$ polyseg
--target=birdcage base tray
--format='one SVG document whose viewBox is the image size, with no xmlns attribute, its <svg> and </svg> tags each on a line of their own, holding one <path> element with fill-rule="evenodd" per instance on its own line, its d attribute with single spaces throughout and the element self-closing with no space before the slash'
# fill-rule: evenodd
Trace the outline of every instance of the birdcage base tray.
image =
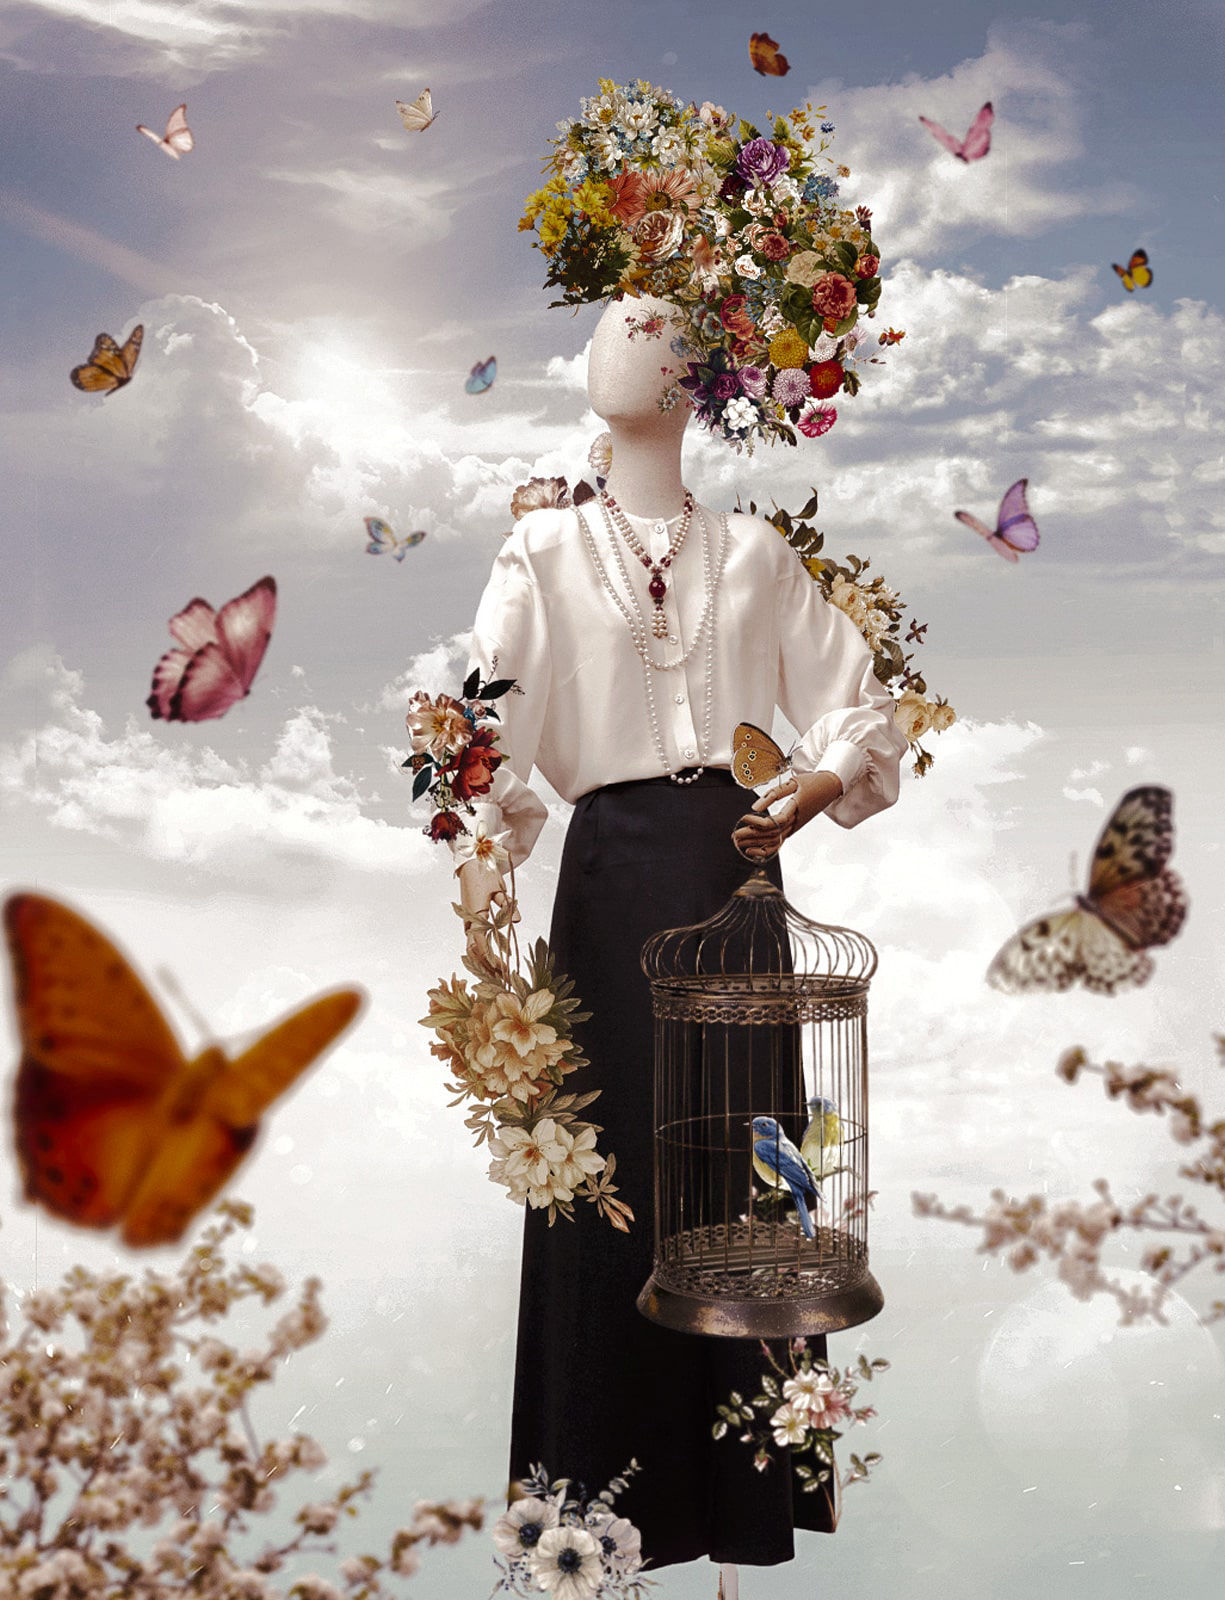
<svg viewBox="0 0 1225 1600">
<path fill-rule="evenodd" d="M 852 1286 L 807 1297 L 794 1296 L 745 1299 L 727 1297 L 709 1298 L 677 1291 L 650 1278 L 637 1299 L 637 1309 L 650 1320 L 678 1332 L 737 1338 L 780 1338 L 829 1334 L 865 1323 L 877 1315 L 884 1306 L 884 1294 L 872 1273 L 868 1272 Z"/>
</svg>

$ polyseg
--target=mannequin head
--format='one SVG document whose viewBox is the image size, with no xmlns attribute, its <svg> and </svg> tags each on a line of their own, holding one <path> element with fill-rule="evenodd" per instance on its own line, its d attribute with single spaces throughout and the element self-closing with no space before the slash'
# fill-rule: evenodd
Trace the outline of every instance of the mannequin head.
<svg viewBox="0 0 1225 1600">
<path fill-rule="evenodd" d="M 675 378 L 683 372 L 669 346 L 676 331 L 674 307 L 668 302 L 647 295 L 636 299 L 628 296 L 607 306 L 593 335 L 588 369 L 588 394 L 593 410 L 607 422 L 615 434 L 644 435 L 680 440 L 692 411 L 686 396 L 667 413 L 659 410 L 659 401 Z M 639 322 L 653 314 L 665 318 L 664 335 L 654 338 L 637 332 L 631 339 L 630 319 Z"/>
</svg>

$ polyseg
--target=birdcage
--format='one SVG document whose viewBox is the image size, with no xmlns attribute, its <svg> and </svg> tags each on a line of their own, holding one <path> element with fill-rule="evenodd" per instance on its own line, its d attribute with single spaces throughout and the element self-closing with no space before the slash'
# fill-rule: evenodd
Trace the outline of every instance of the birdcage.
<svg viewBox="0 0 1225 1600">
<path fill-rule="evenodd" d="M 655 1232 L 653 1273 L 637 1300 L 642 1314 L 675 1330 L 739 1337 L 775 1337 L 825 1333 L 863 1323 L 883 1308 L 883 1293 L 869 1270 L 867 1238 L 868 1169 L 867 993 L 877 956 L 871 942 L 853 930 L 813 922 L 798 913 L 760 870 L 707 922 L 657 933 L 643 947 L 642 965 L 651 985 L 654 1018 Z"/>
</svg>

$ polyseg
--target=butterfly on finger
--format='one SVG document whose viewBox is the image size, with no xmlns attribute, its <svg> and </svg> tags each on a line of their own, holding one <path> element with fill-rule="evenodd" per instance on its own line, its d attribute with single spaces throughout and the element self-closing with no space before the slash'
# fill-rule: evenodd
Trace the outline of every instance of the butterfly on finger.
<svg viewBox="0 0 1225 1600">
<path fill-rule="evenodd" d="M 176 160 L 194 148 L 194 139 L 186 119 L 186 106 L 183 102 L 170 114 L 164 136 L 142 124 L 136 124 L 137 130 L 151 140 L 168 156 Z"/>
<path fill-rule="evenodd" d="M 279 1021 L 233 1058 L 213 1043 L 189 1061 L 149 989 L 109 938 L 76 911 L 42 895 L 18 892 L 5 902 L 4 912 L 21 1046 L 14 1106 L 14 1128 L 25 1199 L 78 1226 L 106 1230 L 122 1222 L 122 1240 L 134 1249 L 173 1243 L 240 1166 L 256 1139 L 261 1116 L 350 1025 L 365 997 L 354 987 L 319 996 Z"/>
<path fill-rule="evenodd" d="M 393 554 L 397 562 L 402 562 L 407 551 L 423 541 L 426 536 L 425 530 L 415 530 L 407 535 L 398 536 L 385 521 L 376 517 L 366 517 L 364 521 L 368 538 L 366 552 L 377 555 L 387 553 Z"/>
<path fill-rule="evenodd" d="M 1087 890 L 1070 910 L 1052 912 L 1025 925 L 999 951 L 988 968 L 987 981 L 1002 992 L 1063 991 L 1079 980 L 1091 992 L 1113 995 L 1119 988 L 1146 984 L 1154 967 L 1148 951 L 1175 938 L 1183 923 L 1188 905 L 1184 884 L 1168 865 L 1173 848 L 1172 793 L 1166 788 L 1150 784 L 1125 793 L 1100 835 L 1094 852 Z"/>
<path fill-rule="evenodd" d="M 1018 553 L 1033 551 L 1040 541 L 1037 526 L 1029 510 L 1026 497 L 1027 477 L 1014 483 L 1004 494 L 998 511 L 996 528 L 992 529 L 976 517 L 966 511 L 955 511 L 955 517 L 981 535 L 1000 556 L 1014 563 L 1018 562 Z"/>
<path fill-rule="evenodd" d="M 745 788 L 755 788 L 763 784 L 772 783 L 791 767 L 791 753 L 785 753 L 772 737 L 750 722 L 740 722 L 734 729 L 732 743 L 731 772 L 736 783 Z"/>
<path fill-rule="evenodd" d="M 89 393 L 102 393 L 106 396 L 125 386 L 133 376 L 143 341 L 144 325 L 137 325 L 121 348 L 109 334 L 101 333 L 97 336 L 87 362 L 73 369 L 70 374 L 71 381 L 79 390 Z"/>
</svg>

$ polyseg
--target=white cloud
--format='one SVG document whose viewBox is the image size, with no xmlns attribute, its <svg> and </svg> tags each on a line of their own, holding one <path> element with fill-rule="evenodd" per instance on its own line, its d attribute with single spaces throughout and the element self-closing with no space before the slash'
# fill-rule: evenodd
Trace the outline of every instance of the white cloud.
<svg viewBox="0 0 1225 1600">
<path fill-rule="evenodd" d="M 426 869 L 432 848 L 414 824 L 399 828 L 368 816 L 356 782 L 335 770 L 331 729 L 340 719 L 307 705 L 289 713 L 264 763 L 226 760 L 212 747 L 167 742 L 176 734 L 144 731 L 129 717 L 121 733 L 109 734 L 101 717 L 84 703 L 85 685 L 80 674 L 30 651 L 8 664 L 4 688 L 46 707 L 36 726 L 0 744 L 0 789 L 9 808 L 43 815 L 53 826 L 114 841 L 146 859 L 183 863 L 247 886 L 275 887 L 286 872 L 321 880 L 338 865 L 361 872 L 417 874 Z"/>
<path fill-rule="evenodd" d="M 925 80 L 912 73 L 900 82 L 844 90 L 836 81 L 822 81 L 810 92 L 828 104 L 837 129 L 834 154 L 852 170 L 843 196 L 872 206 L 874 229 L 890 261 L 909 256 L 947 258 L 949 248 L 984 236 L 1029 237 L 1076 217 L 1123 211 L 1136 202 L 1135 188 L 1123 183 L 1077 187 L 1065 169 L 1084 153 L 1085 103 L 1074 62 L 1085 41 L 1083 29 L 1030 23 L 1024 29 L 993 27 L 986 52 L 941 76 Z M 996 115 L 989 156 L 968 166 L 945 151 L 917 120 L 924 114 L 960 138 L 983 102 L 992 101 Z"/>
</svg>

